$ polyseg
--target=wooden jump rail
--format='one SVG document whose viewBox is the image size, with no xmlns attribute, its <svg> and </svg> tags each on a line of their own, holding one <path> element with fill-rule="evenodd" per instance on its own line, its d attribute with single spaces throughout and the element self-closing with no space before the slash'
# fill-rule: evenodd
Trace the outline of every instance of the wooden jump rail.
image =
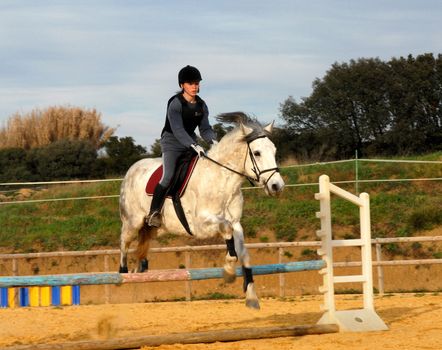
<svg viewBox="0 0 442 350">
<path fill-rule="evenodd" d="M 99 350 L 130 349 L 139 348 L 143 346 L 155 346 L 177 344 L 190 344 L 239 341 L 244 340 L 299 336 L 319 334 L 335 333 L 339 331 L 339 326 L 332 324 L 326 325 L 309 325 L 278 327 L 263 327 L 221 330 L 179 333 L 163 335 L 153 335 L 121 338 L 117 338 L 106 340 L 88 340 L 54 344 L 30 345 L 24 345 L 5 348 L 4 350 Z"/>
<path fill-rule="evenodd" d="M 55 275 L 21 276 L 12 276 L 0 277 L 0 287 L 50 286 L 77 285 L 123 284 L 128 283 L 161 282 L 179 281 L 200 280 L 214 279 L 223 278 L 223 268 L 200 268 L 198 269 L 182 269 L 152 270 L 142 273 L 135 273 L 121 274 L 116 272 L 67 274 Z M 320 260 L 311 260 L 278 264 L 258 265 L 252 267 L 253 275 L 261 275 L 274 274 L 322 269 L 325 265 L 324 261 Z M 237 268 L 236 272 L 238 276 L 242 276 L 242 268 Z"/>
</svg>

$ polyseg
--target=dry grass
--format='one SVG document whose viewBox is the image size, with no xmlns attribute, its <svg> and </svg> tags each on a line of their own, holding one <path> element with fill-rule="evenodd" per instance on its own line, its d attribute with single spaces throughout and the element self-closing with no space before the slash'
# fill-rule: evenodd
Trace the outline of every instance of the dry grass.
<svg viewBox="0 0 442 350">
<path fill-rule="evenodd" d="M 44 146 L 56 141 L 64 139 L 75 140 L 88 140 L 94 144 L 97 149 L 101 147 L 106 140 L 113 134 L 114 129 L 106 126 L 101 122 L 101 114 L 94 109 L 86 110 L 78 107 L 62 106 L 55 106 L 43 110 L 35 109 L 28 113 L 23 115 L 16 113 L 10 117 L 5 128 L 0 128 L 0 149 L 16 147 L 26 149 Z"/>
</svg>

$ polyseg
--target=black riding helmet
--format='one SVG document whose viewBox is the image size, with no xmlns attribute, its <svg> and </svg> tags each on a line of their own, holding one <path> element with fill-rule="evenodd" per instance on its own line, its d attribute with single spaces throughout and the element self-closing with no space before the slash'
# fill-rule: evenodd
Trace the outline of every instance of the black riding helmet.
<svg viewBox="0 0 442 350">
<path fill-rule="evenodd" d="M 181 69 L 178 74 L 178 78 L 179 86 L 184 83 L 194 82 L 197 81 L 201 81 L 202 79 L 201 75 L 198 69 L 192 66 L 188 65 L 187 66 Z"/>
</svg>

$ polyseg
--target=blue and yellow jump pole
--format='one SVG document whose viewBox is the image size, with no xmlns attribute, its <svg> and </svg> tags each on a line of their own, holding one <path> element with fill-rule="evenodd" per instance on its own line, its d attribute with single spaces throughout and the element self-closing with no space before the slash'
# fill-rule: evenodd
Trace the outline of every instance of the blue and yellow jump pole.
<svg viewBox="0 0 442 350">
<path fill-rule="evenodd" d="M 34 286 L 12 287 L 8 288 L 4 287 L 0 288 L 0 307 L 3 308 L 25 307 L 29 306 L 31 307 L 46 306 L 73 305 L 80 305 L 80 286 L 68 286 Z"/>
<path fill-rule="evenodd" d="M 48 306 L 50 305 L 57 306 L 64 305 L 62 306 L 73 305 L 80 305 L 80 286 L 76 285 L 64 285 L 62 286 L 51 286 L 40 287 L 40 291 L 45 294 L 41 294 L 40 306 Z"/>
<path fill-rule="evenodd" d="M 0 306 L 1 308 L 5 308 L 8 307 L 9 303 L 8 296 L 8 288 L 0 288 Z"/>
</svg>

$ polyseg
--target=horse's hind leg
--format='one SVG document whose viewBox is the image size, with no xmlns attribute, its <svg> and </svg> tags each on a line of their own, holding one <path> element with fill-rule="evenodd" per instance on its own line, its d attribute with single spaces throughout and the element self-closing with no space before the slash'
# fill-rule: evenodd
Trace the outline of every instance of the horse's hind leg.
<svg viewBox="0 0 442 350">
<path fill-rule="evenodd" d="M 148 270 L 148 261 L 147 256 L 151 240 L 156 234 L 157 228 L 143 226 L 138 233 L 138 245 L 136 251 L 136 253 L 138 264 L 137 272 L 144 272 Z"/>
<path fill-rule="evenodd" d="M 127 222 L 123 222 L 121 231 L 120 242 L 120 263 L 119 272 L 122 273 L 128 273 L 128 269 L 127 258 L 128 252 L 130 245 L 133 240 L 133 231 L 129 229 Z"/>
</svg>

